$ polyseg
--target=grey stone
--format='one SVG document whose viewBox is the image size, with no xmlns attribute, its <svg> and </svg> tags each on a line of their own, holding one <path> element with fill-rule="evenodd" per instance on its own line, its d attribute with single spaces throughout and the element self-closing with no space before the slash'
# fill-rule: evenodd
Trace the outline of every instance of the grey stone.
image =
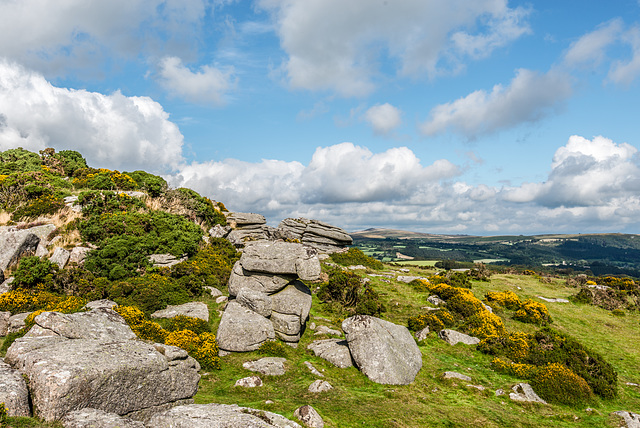
<svg viewBox="0 0 640 428">
<path fill-rule="evenodd" d="M 252 213 L 229 213 L 226 217 L 228 225 L 233 228 L 240 226 L 266 224 L 266 220 L 264 216 L 260 214 Z"/>
<path fill-rule="evenodd" d="M 617 411 L 612 413 L 623 418 L 625 422 L 627 428 L 640 428 L 640 414 L 638 414 L 626 411 Z"/>
<path fill-rule="evenodd" d="M 306 405 L 299 408 L 294 411 L 294 416 L 308 427 L 313 428 L 323 428 L 324 424 L 323 420 L 317 411 L 310 405 Z"/>
<path fill-rule="evenodd" d="M 257 350 L 263 342 L 275 339 L 275 334 L 272 323 L 266 318 L 258 314 L 234 301 L 230 301 L 227 306 L 222 316 L 216 337 L 220 348 L 227 351 L 242 352 Z"/>
<path fill-rule="evenodd" d="M 319 325 L 321 326 L 318 326 L 314 335 L 327 335 L 342 336 L 342 332 L 323 325 Z"/>
<path fill-rule="evenodd" d="M 345 333 L 349 348 L 353 359 L 360 371 L 372 381 L 383 384 L 404 385 L 412 383 L 422 366 L 422 355 L 415 341 L 406 327 L 398 325 L 368 315 L 356 315 L 343 321 L 342 328 Z"/>
<path fill-rule="evenodd" d="M 443 375 L 444 380 L 445 379 L 457 379 L 469 382 L 473 379 L 472 378 L 466 375 L 457 372 L 451 371 L 446 371 Z"/>
<path fill-rule="evenodd" d="M 317 220 L 311 220 L 304 218 L 287 218 L 281 222 L 276 230 L 276 236 L 282 239 L 289 240 L 297 240 L 322 252 L 327 253 L 332 253 L 343 250 L 346 246 L 352 244 L 352 238 L 342 229 Z"/>
<path fill-rule="evenodd" d="M 277 357 L 266 357 L 254 361 L 250 361 L 243 363 L 243 367 L 248 370 L 255 372 L 258 372 L 264 375 L 271 376 L 277 376 L 284 375 L 286 370 L 284 364 L 287 360 L 285 358 Z"/>
<path fill-rule="evenodd" d="M 197 391 L 199 365 L 192 357 L 171 361 L 151 344 L 136 340 L 115 341 L 111 340 L 104 341 L 92 339 L 69 339 L 62 337 L 25 337 L 15 340 L 7 352 L 5 361 L 27 376 L 35 415 L 48 421 L 58 420 L 71 411 L 88 407 L 123 415 L 191 398 Z"/>
<path fill-rule="evenodd" d="M 108 299 L 100 299 L 102 300 L 97 300 L 89 302 L 84 306 L 89 310 L 97 309 L 101 308 L 112 309 L 116 306 L 117 306 L 117 303 Z"/>
<path fill-rule="evenodd" d="M 305 361 L 304 363 L 307 368 L 311 371 L 311 373 L 319 377 L 324 377 L 324 375 L 318 371 L 312 363 L 308 361 Z"/>
<path fill-rule="evenodd" d="M 69 260 L 71 252 L 61 247 L 56 247 L 50 259 L 51 262 L 58 265 L 60 268 L 64 268 Z"/>
<path fill-rule="evenodd" d="M 26 325 L 25 322 L 26 318 L 33 312 L 25 312 L 27 313 L 22 313 L 11 316 L 8 321 L 8 325 L 7 332 L 10 333 L 15 333 L 22 329 Z"/>
<path fill-rule="evenodd" d="M 167 411 L 154 415 L 146 424 L 146 428 L 211 428 L 215 427 L 234 428 L 301 428 L 299 424 L 289 420 L 280 415 L 271 412 L 233 405 L 211 403 L 209 404 L 194 404 L 175 407 Z"/>
<path fill-rule="evenodd" d="M 312 303 L 312 299 L 311 292 L 307 286 L 300 281 L 295 281 L 279 292 L 271 296 L 272 302 L 272 307 L 273 311 L 283 314 L 295 315 L 299 317 L 301 324 L 305 323 L 309 315 Z"/>
<path fill-rule="evenodd" d="M 281 290 L 291 282 L 296 279 L 296 275 L 287 275 L 279 274 L 279 275 L 248 271 L 242 265 L 239 260 L 234 266 L 228 282 L 229 295 L 236 296 L 242 288 L 246 288 L 262 292 L 266 294 L 272 294 Z"/>
<path fill-rule="evenodd" d="M 234 386 L 237 387 L 251 388 L 263 386 L 263 381 L 257 376 L 249 376 L 251 377 L 247 377 L 239 379 L 235 382 Z"/>
<path fill-rule="evenodd" d="M 221 295 L 216 298 L 215 302 L 218 304 L 227 302 L 229 300 L 227 296 Z"/>
<path fill-rule="evenodd" d="M 0 312 L 0 337 L 6 336 L 8 332 L 9 322 L 10 316 L 11 318 L 11 313 L 9 312 Z"/>
<path fill-rule="evenodd" d="M 427 326 L 422 329 L 416 332 L 415 333 L 415 337 L 417 341 L 421 341 L 426 339 L 429 333 L 429 327 Z"/>
<path fill-rule="evenodd" d="M 207 305 L 202 302 L 191 302 L 181 305 L 169 305 L 166 309 L 157 311 L 151 314 L 151 318 L 174 318 L 179 315 L 182 315 L 194 318 L 198 318 L 208 322 L 209 320 L 209 310 Z"/>
<path fill-rule="evenodd" d="M 316 380 L 308 387 L 308 391 L 312 393 L 317 393 L 326 392 L 332 390 L 333 388 L 327 381 L 321 380 Z"/>
<path fill-rule="evenodd" d="M 209 235 L 213 238 L 226 238 L 231 231 L 231 228 L 228 226 L 224 226 L 224 227 L 218 224 L 216 224 L 213 228 L 209 229 Z"/>
<path fill-rule="evenodd" d="M 16 265 L 21 258 L 28 255 L 34 254 L 41 239 L 34 233 L 28 229 L 20 230 L 13 230 L 7 231 L 0 231 L 0 270 L 3 271 L 12 266 Z"/>
<path fill-rule="evenodd" d="M 537 395 L 529 384 L 525 383 L 519 383 L 512 387 L 513 392 L 509 394 L 509 398 L 513 401 L 526 402 L 535 402 L 543 404 L 548 404 Z"/>
<path fill-rule="evenodd" d="M 282 314 L 278 312 L 272 312 L 271 319 L 272 324 L 273 322 L 274 330 L 277 332 L 292 336 L 299 334 L 301 329 L 300 317 L 298 315 L 294 315 Z"/>
<path fill-rule="evenodd" d="M 171 254 L 153 254 L 149 256 L 149 258 L 154 268 L 155 267 L 170 267 L 187 260 L 186 256 L 179 258 L 176 257 Z"/>
<path fill-rule="evenodd" d="M 218 289 L 214 287 L 210 286 L 204 286 L 203 288 L 209 293 L 211 297 L 217 297 L 222 295 L 222 292 Z"/>
<path fill-rule="evenodd" d="M 265 225 L 251 225 L 247 226 L 243 226 L 233 230 L 225 238 L 237 248 L 241 248 L 245 245 L 260 241 L 267 241 L 271 236 L 271 228 Z"/>
<path fill-rule="evenodd" d="M 70 257 L 68 261 L 68 263 L 74 263 L 78 265 L 81 265 L 84 261 L 87 255 L 91 250 L 91 248 L 85 247 L 74 247 L 71 251 Z"/>
<path fill-rule="evenodd" d="M 9 291 L 11 291 L 12 285 L 10 285 L 14 282 L 15 278 L 15 277 L 12 276 L 8 278 L 3 280 L 3 281 L 0 285 L 0 294 L 3 294 Z M 4 275 L 0 269 L 0 274 L 4 279 Z"/>
<path fill-rule="evenodd" d="M 301 338 L 301 333 L 290 335 L 279 331 L 275 331 L 276 336 L 286 344 L 295 348 L 297 347 L 297 342 L 299 342 Z"/>
<path fill-rule="evenodd" d="M 29 394 L 25 380 L 19 372 L 0 360 L 0 403 L 4 403 L 9 416 L 31 416 L 29 401 Z"/>
<path fill-rule="evenodd" d="M 474 337 L 470 336 L 466 334 L 458 332 L 454 330 L 446 329 L 439 331 L 437 335 L 451 345 L 454 345 L 458 343 L 462 343 L 468 345 L 475 345 L 479 343 L 481 339 Z"/>
<path fill-rule="evenodd" d="M 445 301 L 440 298 L 440 297 L 436 295 L 432 295 L 427 298 L 427 300 L 428 302 L 434 304 L 432 305 L 438 306 L 445 303 Z"/>
<path fill-rule="evenodd" d="M 560 298 L 547 298 L 540 296 L 535 296 L 538 298 L 546 302 L 553 303 L 569 303 L 569 300 Z"/>
<path fill-rule="evenodd" d="M 426 278 L 415 276 L 399 275 L 396 279 L 401 282 L 408 283 L 409 283 L 414 280 L 419 279 L 424 279 Z"/>
<path fill-rule="evenodd" d="M 366 270 L 367 268 L 366 266 L 362 265 L 350 265 L 352 266 L 348 266 L 347 269 L 352 270 Z"/>
<path fill-rule="evenodd" d="M 303 280 L 315 280 L 319 278 L 321 271 L 316 249 L 306 247 L 301 244 L 295 243 L 276 241 L 278 242 L 260 242 L 252 243 L 246 246 L 239 262 L 244 269 L 251 271 L 280 275 L 296 275 Z"/>
<path fill-rule="evenodd" d="M 82 312 L 71 314 L 64 314 L 57 312 L 44 312 L 35 317 L 35 323 L 40 329 L 33 329 L 24 337 L 45 336 L 59 336 L 70 339 L 89 339 L 105 341 L 111 341 L 118 340 L 122 341 L 136 339 L 136 335 L 132 331 L 124 319 L 116 312 L 110 309 L 104 308 L 99 308 L 86 312 Z"/>
<path fill-rule="evenodd" d="M 65 415 L 61 421 L 63 428 L 145 428 L 144 423 L 120 416 L 114 413 L 109 413 L 102 410 L 87 408 L 71 411 Z"/>
<path fill-rule="evenodd" d="M 265 317 L 271 316 L 272 308 L 272 299 L 266 293 L 249 288 L 241 288 L 236 296 L 236 302 L 249 309 Z"/>
<path fill-rule="evenodd" d="M 352 367 L 353 365 L 351 354 L 346 340 L 340 339 L 327 339 L 323 340 L 317 340 L 308 345 L 307 348 L 313 351 L 315 355 L 326 360 L 337 367 L 342 368 Z"/>
</svg>

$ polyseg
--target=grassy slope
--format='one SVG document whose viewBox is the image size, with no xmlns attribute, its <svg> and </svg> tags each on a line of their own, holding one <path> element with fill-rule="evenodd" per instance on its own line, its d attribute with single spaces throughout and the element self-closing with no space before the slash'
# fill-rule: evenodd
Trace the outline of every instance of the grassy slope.
<svg viewBox="0 0 640 428">
<path fill-rule="evenodd" d="M 611 401 L 597 400 L 590 405 L 593 411 L 556 405 L 546 406 L 513 403 L 506 396 L 496 397 L 494 391 L 499 388 L 508 390 L 518 379 L 496 373 L 489 368 L 490 358 L 464 345 L 450 346 L 432 334 L 420 346 L 423 356 L 423 367 L 414 382 L 407 386 L 377 385 L 353 368 L 339 370 L 305 349 L 315 338 L 311 330 L 306 331 L 298 348 L 289 350 L 286 375 L 278 377 L 262 377 L 265 382 L 263 387 L 252 389 L 234 388 L 235 380 L 254 374 L 242 368 L 242 362 L 261 358 L 257 353 L 235 354 L 223 358 L 223 370 L 204 375 L 196 399 L 197 403 L 217 402 L 243 405 L 276 412 L 291 418 L 296 407 L 309 404 L 318 410 L 329 427 L 374 427 L 477 426 L 498 427 L 585 426 L 591 427 L 620 426 L 618 418 L 609 415 L 616 410 L 640 411 L 640 387 L 626 386 L 625 382 L 640 383 L 640 337 L 638 329 L 640 318 L 636 313 L 616 318 L 608 312 L 595 307 L 573 304 L 547 303 L 554 321 L 554 327 L 575 337 L 592 349 L 602 354 L 619 371 L 619 398 Z M 473 292 L 480 298 L 487 291 L 513 290 L 522 300 L 539 295 L 546 297 L 567 297 L 576 292 L 559 281 L 544 285 L 532 276 L 497 275 L 489 283 L 475 282 Z M 426 305 L 426 295 L 417 293 L 405 283 L 386 283 L 377 278 L 370 279 L 382 295 L 388 309 L 383 318 L 404 325 L 408 316 L 420 313 L 420 307 Z M 316 378 L 304 365 L 304 361 L 310 361 L 325 374 L 325 379 L 334 386 L 334 391 L 313 395 L 306 390 Z M 339 328 L 339 322 L 315 297 L 310 321 Z M 466 382 L 442 380 L 441 375 L 446 370 L 460 371 L 472 377 L 472 384 L 486 386 L 485 392 L 466 386 Z M 509 319 L 509 313 L 501 314 L 510 330 L 533 331 L 532 326 Z M 412 269 L 412 274 L 425 274 L 422 270 Z M 332 324 L 317 317 L 332 319 Z M 274 404 L 265 404 L 265 400 L 272 400 Z"/>
</svg>

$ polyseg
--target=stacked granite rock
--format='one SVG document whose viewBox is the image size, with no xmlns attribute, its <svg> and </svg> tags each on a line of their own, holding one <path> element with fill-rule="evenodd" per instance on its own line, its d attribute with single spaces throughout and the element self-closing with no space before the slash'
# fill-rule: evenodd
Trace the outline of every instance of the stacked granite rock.
<svg viewBox="0 0 640 428">
<path fill-rule="evenodd" d="M 273 228 L 266 225 L 266 220 L 264 216 L 260 214 L 250 213 L 229 213 L 226 219 L 230 232 L 224 237 L 239 248 L 249 242 L 273 239 Z"/>
<path fill-rule="evenodd" d="M 217 334 L 217 338 L 220 349 L 227 351 L 242 352 L 255 350 L 263 343 L 276 337 L 291 344 L 297 344 L 304 330 L 311 306 L 312 299 L 310 289 L 300 280 L 317 280 L 320 274 L 320 264 L 315 250 L 302 244 L 279 241 L 261 241 L 247 243 L 240 260 L 235 264 L 228 283 L 229 293 L 231 298 L 222 316 Z"/>
<path fill-rule="evenodd" d="M 281 222 L 276 230 L 276 236 L 285 240 L 297 240 L 302 243 L 317 249 L 321 252 L 330 254 L 342 250 L 353 242 L 351 236 L 342 229 L 317 220 L 311 220 L 304 218 L 287 218 Z"/>
</svg>

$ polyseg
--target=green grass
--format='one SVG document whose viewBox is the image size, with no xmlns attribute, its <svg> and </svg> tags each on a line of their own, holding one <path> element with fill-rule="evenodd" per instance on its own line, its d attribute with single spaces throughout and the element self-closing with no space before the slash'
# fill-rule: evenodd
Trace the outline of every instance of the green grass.
<svg viewBox="0 0 640 428">
<path fill-rule="evenodd" d="M 432 267 L 439 261 L 435 260 L 413 260 L 411 261 L 401 261 L 395 262 L 398 264 L 412 266 L 430 266 Z"/>
<path fill-rule="evenodd" d="M 223 369 L 204 375 L 196 398 L 197 403 L 218 402 L 242 405 L 275 412 L 291 418 L 294 410 L 303 405 L 310 404 L 323 416 L 326 427 L 455 427 L 472 426 L 495 427 L 511 426 L 526 427 L 608 427 L 620 426 L 620 420 L 610 414 L 617 410 L 639 411 L 640 407 L 640 388 L 625 385 L 626 382 L 640 383 L 640 336 L 637 331 L 640 317 L 637 313 L 629 313 L 624 317 L 616 317 L 597 307 L 574 304 L 546 303 L 554 320 L 553 327 L 574 337 L 591 349 L 603 355 L 619 372 L 619 397 L 610 401 L 598 399 L 588 405 L 594 410 L 557 405 L 546 406 L 514 403 L 506 396 L 495 396 L 495 390 L 501 388 L 508 392 L 511 386 L 523 380 L 494 372 L 490 367 L 490 357 L 464 345 L 450 346 L 432 334 L 419 346 L 423 356 L 423 367 L 412 384 L 405 386 L 380 385 L 372 382 L 354 368 L 339 369 L 305 349 L 316 338 L 310 329 L 304 334 L 297 349 L 288 349 L 287 372 L 284 376 L 262 377 L 265 386 L 253 389 L 234 388 L 235 380 L 254 374 L 242 368 L 242 363 L 263 357 L 256 353 L 233 354 L 222 358 Z M 481 299 L 487 291 L 513 290 L 521 299 L 532 298 L 539 301 L 535 296 L 566 298 L 577 292 L 558 279 L 546 285 L 533 276 L 507 275 L 494 275 L 490 282 L 474 282 L 472 292 Z M 394 323 L 405 325 L 408 317 L 424 312 L 427 294 L 416 293 L 410 285 L 393 281 L 386 283 L 379 277 L 370 277 L 371 283 L 381 296 L 388 310 L 382 317 Z M 340 320 L 315 297 L 310 321 L 340 329 Z M 304 365 L 304 361 L 311 361 L 335 389 L 327 393 L 311 394 L 306 389 L 316 379 Z M 471 384 L 484 386 L 486 390 L 481 392 L 461 381 L 442 380 L 442 373 L 449 370 L 457 371 L 473 377 Z M 506 310 L 501 316 L 509 330 L 534 331 L 535 327 L 511 319 Z M 424 275 L 424 271 L 412 267 L 410 272 L 400 274 Z M 386 271 L 398 269 L 388 266 Z M 319 319 L 328 318 L 331 323 Z"/>
</svg>

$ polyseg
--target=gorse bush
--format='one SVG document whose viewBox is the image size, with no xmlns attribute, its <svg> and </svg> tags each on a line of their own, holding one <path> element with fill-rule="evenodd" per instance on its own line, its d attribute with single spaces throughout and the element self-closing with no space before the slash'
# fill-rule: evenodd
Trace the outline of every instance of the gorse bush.
<svg viewBox="0 0 640 428">
<path fill-rule="evenodd" d="M 277 341 L 266 341 L 258 348 L 257 352 L 262 355 L 270 357 L 287 357 L 287 346 Z"/>
<path fill-rule="evenodd" d="M 55 291 L 53 286 L 54 282 L 54 276 L 60 268 L 55 264 L 46 259 L 41 259 L 36 256 L 29 256 L 21 259 L 14 275 L 13 289 L 33 289 L 39 286 L 42 290 L 51 291 Z"/>
<path fill-rule="evenodd" d="M 350 249 L 346 252 L 338 253 L 333 253 L 330 257 L 334 262 L 344 266 L 357 265 L 362 265 L 368 267 L 372 269 L 379 270 L 383 269 L 383 265 L 380 261 L 373 258 L 365 255 L 362 251 L 355 247 Z"/>
<path fill-rule="evenodd" d="M 430 331 L 439 331 L 446 327 L 451 327 L 456 323 L 453 317 L 447 310 L 440 310 L 436 311 L 431 311 L 425 314 L 420 315 L 408 318 L 408 328 L 413 331 L 418 331 L 428 326 Z"/>
<path fill-rule="evenodd" d="M 545 305 L 529 299 L 523 302 L 518 297 L 513 291 L 504 291 L 502 292 L 486 292 L 485 297 L 489 305 L 497 305 L 506 309 L 515 311 L 513 318 L 519 321 L 544 326 L 552 323 L 552 319 Z"/>
<path fill-rule="evenodd" d="M 198 334 L 205 332 L 211 332 L 211 328 L 208 322 L 202 319 L 187 316 L 183 315 L 178 315 L 175 317 L 170 319 L 167 325 L 166 330 L 171 331 L 190 330 Z"/>
<path fill-rule="evenodd" d="M 89 216 L 93 216 L 116 212 L 130 211 L 145 208 L 144 203 L 138 198 L 129 196 L 124 193 L 115 193 L 111 191 L 97 191 L 93 190 L 80 193 L 78 197 L 78 202 L 82 207 L 82 214 Z"/>
<path fill-rule="evenodd" d="M 591 388 L 583 378 L 575 373 L 565 365 L 557 363 L 550 363 L 544 366 L 538 367 L 531 379 L 531 385 L 538 394 L 548 401 L 558 403 L 572 405 L 583 404 L 591 400 L 593 396 Z"/>
</svg>

